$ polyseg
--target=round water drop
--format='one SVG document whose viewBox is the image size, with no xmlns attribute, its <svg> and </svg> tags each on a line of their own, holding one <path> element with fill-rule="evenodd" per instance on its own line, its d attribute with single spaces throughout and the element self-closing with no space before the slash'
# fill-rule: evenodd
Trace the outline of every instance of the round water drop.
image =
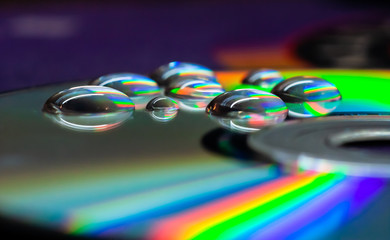
<svg viewBox="0 0 390 240">
<path fill-rule="evenodd" d="M 157 97 L 153 99 L 147 104 L 146 108 L 150 113 L 150 114 L 154 120 L 162 122 L 166 122 L 171 120 L 176 117 L 179 107 L 176 101 L 168 97 Z"/>
<path fill-rule="evenodd" d="M 57 123 L 66 127 L 78 130 L 95 131 L 112 129 L 117 126 L 132 115 L 134 110 L 134 104 L 128 96 L 121 92 L 111 88 L 98 86 L 81 86 L 68 89 L 55 94 L 47 100 L 43 107 L 43 111 L 52 119 Z"/>
<path fill-rule="evenodd" d="M 120 91 L 124 93 L 130 97 L 147 96 L 154 96 L 160 94 L 160 89 L 155 81 L 145 76 L 137 74 L 129 73 L 118 73 L 112 74 L 102 76 L 97 79 L 90 82 L 91 85 L 97 85 L 101 86 L 110 87 Z"/>
<path fill-rule="evenodd" d="M 176 101 L 168 97 L 155 97 L 147 104 L 146 109 L 150 111 L 157 110 L 167 110 L 165 111 L 178 110 L 179 108 L 179 107 Z"/>
<path fill-rule="evenodd" d="M 165 92 L 166 95 L 175 98 L 185 99 L 202 100 L 210 101 L 217 96 L 224 92 L 225 92 L 221 85 L 217 82 L 213 82 L 198 76 L 179 78 L 169 84 L 166 89 Z"/>
<path fill-rule="evenodd" d="M 210 69 L 204 66 L 198 64 L 176 61 L 163 65 L 158 68 L 151 74 L 151 78 L 155 80 L 161 85 L 165 86 L 167 83 L 167 79 L 168 79 L 174 76 L 182 76 L 180 77 L 187 76 L 198 75 L 214 77 L 214 72 Z"/>
<path fill-rule="evenodd" d="M 212 100 L 206 109 L 206 112 L 214 119 L 221 123 L 225 127 L 242 132 L 249 132 L 256 131 L 267 125 L 272 125 L 283 121 L 287 115 L 287 109 L 285 103 L 278 97 L 270 93 L 264 91 L 253 89 L 241 89 L 237 90 L 231 91 L 222 94 Z"/>
<path fill-rule="evenodd" d="M 259 69 L 261 70 L 256 70 L 251 72 L 243 79 L 242 83 L 245 84 L 258 86 L 262 88 L 263 90 L 267 91 L 271 91 L 274 86 L 275 86 L 283 80 L 283 77 L 280 72 L 275 70 L 269 69 Z"/>
<path fill-rule="evenodd" d="M 340 93 L 336 86 L 329 82 L 321 78 L 310 76 L 296 76 L 298 77 L 289 78 L 275 86 L 272 93 L 280 97 L 286 104 L 288 108 L 290 117 L 311 117 L 327 115 L 337 108 L 342 98 Z"/>
</svg>

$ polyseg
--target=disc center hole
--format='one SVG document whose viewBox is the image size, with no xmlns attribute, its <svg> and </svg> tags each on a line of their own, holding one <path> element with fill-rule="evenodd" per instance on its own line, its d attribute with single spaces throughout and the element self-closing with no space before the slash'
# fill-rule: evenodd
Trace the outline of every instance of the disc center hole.
<svg viewBox="0 0 390 240">
<path fill-rule="evenodd" d="M 364 151 L 368 152 L 386 154 L 390 154 L 390 129 L 360 129 L 355 131 L 350 130 L 332 135 L 328 140 L 331 145 L 345 149 L 348 149 L 354 151 Z"/>
</svg>

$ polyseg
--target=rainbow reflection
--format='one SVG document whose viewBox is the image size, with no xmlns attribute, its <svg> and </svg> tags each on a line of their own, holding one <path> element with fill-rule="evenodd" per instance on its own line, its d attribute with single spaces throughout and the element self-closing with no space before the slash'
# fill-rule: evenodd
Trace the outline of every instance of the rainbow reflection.
<svg viewBox="0 0 390 240">
<path fill-rule="evenodd" d="M 199 78 L 195 76 L 190 78 L 179 78 L 175 81 L 169 84 L 166 90 L 166 95 L 174 98 L 193 99 L 211 99 L 219 95 L 224 92 L 225 92 L 221 85 L 218 83 L 204 79 L 205 78 Z"/>
<path fill-rule="evenodd" d="M 298 76 L 296 77 L 289 78 L 281 82 L 272 89 L 272 93 L 281 98 L 286 104 L 289 110 L 289 115 L 293 117 L 309 117 L 326 115 L 334 111 L 341 101 L 341 95 L 338 89 L 331 83 L 321 78 L 310 76 Z"/>
<path fill-rule="evenodd" d="M 161 66 L 154 71 L 150 76 L 155 80 L 161 85 L 165 86 L 174 78 L 179 78 L 191 76 L 203 76 L 209 78 L 209 80 L 213 79 L 215 82 L 214 72 L 210 69 L 204 66 L 198 64 L 176 61 L 166 64 Z"/>
<path fill-rule="evenodd" d="M 150 239 L 272 239 L 282 239 L 286 237 L 301 236 L 312 234 L 311 230 L 314 224 L 332 225 L 332 228 L 324 228 L 310 239 L 323 238 L 327 234 L 339 226 L 359 208 L 357 202 L 361 203 L 362 199 L 356 199 L 357 192 L 365 192 L 364 200 L 368 200 L 383 187 L 385 181 L 378 179 L 363 179 L 349 178 L 339 174 L 326 174 L 304 173 L 303 174 L 281 178 L 232 195 L 223 199 L 212 202 L 204 206 L 192 209 L 186 212 L 163 219 L 156 223 L 149 235 Z M 339 216 L 335 219 L 327 219 L 327 213 L 336 211 Z"/>
<path fill-rule="evenodd" d="M 128 96 L 121 92 L 111 88 L 98 86 L 81 86 L 65 90 L 58 93 L 49 98 L 44 105 L 43 110 L 46 114 L 45 115 L 58 124 L 72 130 L 97 132 L 112 129 L 119 126 L 124 121 L 132 116 L 134 108 L 134 103 Z"/>
<path fill-rule="evenodd" d="M 239 132 L 251 132 L 256 131 L 265 126 L 280 123 L 287 117 L 287 108 L 285 103 L 278 97 L 270 93 L 264 91 L 253 89 L 238 89 L 232 91 L 226 92 L 218 96 L 210 102 L 206 109 L 206 111 L 210 116 L 224 127 Z"/>
<path fill-rule="evenodd" d="M 97 79 L 90 82 L 91 85 L 96 85 L 108 87 L 113 88 L 124 93 L 130 97 L 157 95 L 160 93 L 160 89 L 155 81 L 145 76 L 137 74 L 129 73 L 118 73 L 114 74 L 110 74 L 102 76 Z"/>
<path fill-rule="evenodd" d="M 243 84 L 253 85 L 257 86 L 262 90 L 267 91 L 271 91 L 273 87 L 283 80 L 283 77 L 279 71 L 271 69 L 261 69 L 253 71 L 252 71 L 247 74 L 242 81 Z"/>
<path fill-rule="evenodd" d="M 280 71 L 284 78 L 289 78 L 302 75 L 316 76 L 327 80 L 335 85 L 341 93 L 343 98 L 335 110 L 332 111 L 332 114 L 390 114 L 390 98 L 387 92 L 388 87 L 390 87 L 390 72 L 383 70 L 363 70 L 341 69 L 284 69 Z M 247 73 L 246 71 L 228 71 L 224 72 L 217 72 L 216 75 L 220 82 L 226 90 L 230 90 L 242 88 L 259 88 L 259 87 L 241 84 L 241 79 L 243 79 Z"/>
</svg>

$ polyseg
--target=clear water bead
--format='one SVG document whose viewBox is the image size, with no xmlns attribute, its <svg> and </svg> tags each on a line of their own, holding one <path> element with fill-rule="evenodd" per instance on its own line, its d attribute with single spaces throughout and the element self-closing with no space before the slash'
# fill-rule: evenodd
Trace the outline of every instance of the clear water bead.
<svg viewBox="0 0 390 240">
<path fill-rule="evenodd" d="M 178 113 L 179 107 L 176 101 L 168 97 L 156 97 L 149 102 L 146 107 L 146 111 L 147 109 L 154 120 L 162 122 L 166 122 L 171 120 L 176 117 L 177 113 Z"/>
<path fill-rule="evenodd" d="M 282 81 L 283 81 L 283 77 L 279 71 L 270 69 L 261 69 L 253 71 L 252 71 L 246 76 L 245 77 L 242 82 L 244 84 L 253 85 L 261 87 L 263 90 L 267 91 L 271 91 L 274 86 L 275 86 Z"/>
<path fill-rule="evenodd" d="M 159 110 L 163 110 L 167 111 L 178 110 L 179 108 L 179 107 L 176 101 L 168 97 L 157 97 L 155 98 L 154 98 L 147 104 L 146 109 L 150 111 Z"/>
<path fill-rule="evenodd" d="M 219 83 L 210 81 L 205 78 L 201 76 L 190 76 L 188 77 L 183 77 L 175 79 L 175 81 L 170 82 L 166 88 L 165 93 L 168 96 L 175 98 L 185 99 L 202 100 L 202 99 L 211 101 L 211 100 L 225 91 Z"/>
<path fill-rule="evenodd" d="M 123 111 L 134 111 L 134 103 L 128 96 L 121 92 L 111 88 L 98 86 L 80 86 L 68 89 L 55 94 L 48 99 L 44 105 L 43 110 L 46 112 L 56 114 L 73 114 L 77 115 L 82 114 L 99 114 Z"/>
<path fill-rule="evenodd" d="M 81 86 L 68 89 L 55 94 L 49 98 L 43 106 L 43 111 L 48 114 L 45 114 L 57 123 L 63 126 L 77 130 L 94 131 L 101 131 L 111 129 L 117 126 L 132 115 L 134 110 L 134 103 L 128 96 L 121 92 L 111 88 L 98 86 Z"/>
<path fill-rule="evenodd" d="M 253 89 L 238 89 L 240 90 L 229 91 L 218 96 L 210 102 L 205 111 L 214 119 L 221 123 L 224 127 L 228 126 L 230 129 L 245 132 L 257 131 L 258 130 L 265 126 L 275 124 L 283 121 L 287 115 L 287 109 L 285 103 L 278 97 L 270 93 L 264 91 Z"/>
<path fill-rule="evenodd" d="M 205 76 L 214 77 L 214 72 L 210 69 L 204 66 L 198 64 L 176 61 L 163 65 L 158 68 L 151 74 L 151 78 L 158 82 L 159 85 L 165 86 L 167 85 L 167 81 L 169 78 L 176 77 L 180 77 L 196 75 L 200 75 Z"/>
<path fill-rule="evenodd" d="M 118 73 L 112 74 L 102 76 L 97 79 L 90 82 L 91 85 L 95 85 L 108 87 L 113 88 L 120 91 L 124 93 L 130 97 L 147 96 L 154 96 L 160 94 L 160 89 L 155 81 L 145 76 L 137 74 L 129 73 Z"/>
<path fill-rule="evenodd" d="M 272 93 L 280 97 L 287 105 L 289 112 L 289 116 L 294 117 L 311 117 L 327 115 L 337 108 L 342 98 L 340 93 L 336 86 L 329 82 L 321 78 L 310 76 L 297 76 L 285 80 L 274 87 Z"/>
</svg>

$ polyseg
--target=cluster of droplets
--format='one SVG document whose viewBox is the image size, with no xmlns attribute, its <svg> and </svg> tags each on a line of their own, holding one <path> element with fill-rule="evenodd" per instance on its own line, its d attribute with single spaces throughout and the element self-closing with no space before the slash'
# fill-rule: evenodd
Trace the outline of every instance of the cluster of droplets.
<svg viewBox="0 0 390 240">
<path fill-rule="evenodd" d="M 268 69 L 262 69 L 250 72 L 242 81 L 247 87 L 226 92 L 215 76 L 212 70 L 198 64 L 179 62 L 172 62 L 159 67 L 148 77 L 143 75 L 131 73 L 120 73 L 105 75 L 92 81 L 87 85 L 70 88 L 55 94 L 46 101 L 43 108 L 47 115 L 61 125 L 73 129 L 89 131 L 104 131 L 118 126 L 127 119 L 133 116 L 134 110 L 145 109 L 155 121 L 167 122 L 175 118 L 179 110 L 199 111 L 204 112 L 224 127 L 234 131 L 243 132 L 254 132 L 265 126 L 272 125 L 282 122 L 288 115 L 292 117 L 309 117 L 326 115 L 336 108 L 341 99 L 340 93 L 334 85 L 321 78 L 304 76 L 291 78 L 284 80 L 279 71 Z"/>
<path fill-rule="evenodd" d="M 191 111 L 204 110 L 210 101 L 217 96 L 225 91 L 216 79 L 213 71 L 203 66 L 191 63 L 176 62 L 172 62 L 161 66 L 154 71 L 150 77 L 138 74 L 130 73 L 118 73 L 105 75 L 91 81 L 86 85 L 67 89 L 55 94 L 46 101 L 43 108 L 45 114 L 61 125 L 73 129 L 89 131 L 103 131 L 118 126 L 127 119 L 133 116 L 134 110 L 138 110 L 145 109 L 155 121 L 166 122 L 175 118 L 180 108 Z"/>
</svg>

